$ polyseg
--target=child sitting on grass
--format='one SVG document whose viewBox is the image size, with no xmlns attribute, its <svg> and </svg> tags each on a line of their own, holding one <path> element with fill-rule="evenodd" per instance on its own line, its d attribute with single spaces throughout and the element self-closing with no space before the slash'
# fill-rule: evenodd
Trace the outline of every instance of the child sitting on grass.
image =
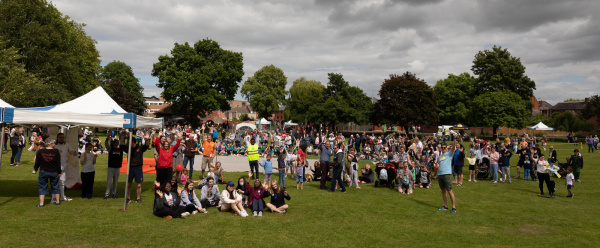
<svg viewBox="0 0 600 248">
<path fill-rule="evenodd" d="M 566 180 L 565 184 L 566 184 L 568 192 L 568 195 L 565 197 L 568 198 L 573 198 L 574 194 L 572 193 L 572 189 L 574 185 L 575 180 L 572 167 L 569 166 L 567 169 L 567 173 Z"/>
<path fill-rule="evenodd" d="M 412 175 L 411 177 L 410 172 L 408 169 L 404 169 L 406 170 L 403 170 L 403 174 L 401 178 L 401 183 L 400 183 L 398 188 L 398 192 L 404 194 L 412 194 L 412 189 L 411 185 L 412 181 Z"/>
</svg>

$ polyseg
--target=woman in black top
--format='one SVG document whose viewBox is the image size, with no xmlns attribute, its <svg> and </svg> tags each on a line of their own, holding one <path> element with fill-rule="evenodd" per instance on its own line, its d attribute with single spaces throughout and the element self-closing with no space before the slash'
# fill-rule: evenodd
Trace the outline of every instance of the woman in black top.
<svg viewBox="0 0 600 248">
<path fill-rule="evenodd" d="M 185 212 L 186 208 L 180 205 L 181 201 L 181 194 L 184 188 L 177 188 L 173 190 L 170 183 L 166 183 L 160 189 L 156 190 L 154 206 L 153 211 L 154 215 L 168 219 L 185 217 L 191 213 Z"/>
<path fill-rule="evenodd" d="M 286 213 L 286 209 L 288 209 L 288 205 L 285 203 L 285 199 L 290 200 L 292 198 L 288 195 L 287 191 L 281 189 L 279 186 L 277 181 L 272 181 L 272 182 L 268 190 L 269 193 L 271 198 L 271 202 L 266 204 L 266 205 L 271 211 L 281 213 Z"/>
<path fill-rule="evenodd" d="M 54 148 L 55 140 L 49 138 L 44 145 L 44 141 L 40 143 L 40 150 L 37 152 L 36 157 L 33 174 L 35 174 L 40 168 L 40 172 L 38 177 L 39 195 L 40 203 L 35 207 L 44 207 L 44 199 L 46 194 L 48 194 L 48 182 L 50 182 L 51 189 L 49 193 L 53 194 L 56 201 L 55 205 L 60 205 L 59 189 L 58 187 L 61 170 L 61 159 L 59 150 Z"/>
</svg>

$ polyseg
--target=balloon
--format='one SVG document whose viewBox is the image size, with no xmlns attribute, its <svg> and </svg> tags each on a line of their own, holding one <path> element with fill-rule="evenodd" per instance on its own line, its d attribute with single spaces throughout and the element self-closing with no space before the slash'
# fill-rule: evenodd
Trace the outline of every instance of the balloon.
<svg viewBox="0 0 600 248">
<path fill-rule="evenodd" d="M 182 172 L 183 170 L 183 166 L 180 164 L 179 163 L 176 167 L 177 172 Z"/>
</svg>

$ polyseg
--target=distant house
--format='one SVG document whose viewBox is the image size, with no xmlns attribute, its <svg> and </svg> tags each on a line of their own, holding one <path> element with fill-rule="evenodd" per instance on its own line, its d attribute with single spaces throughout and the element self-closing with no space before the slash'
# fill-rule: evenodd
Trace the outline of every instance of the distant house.
<svg viewBox="0 0 600 248">
<path fill-rule="evenodd" d="M 281 124 L 286 121 L 285 118 L 285 106 L 280 106 L 278 110 L 269 118 L 268 119 L 276 123 L 280 123 Z"/>
<path fill-rule="evenodd" d="M 162 97 L 150 96 L 152 97 L 144 97 L 145 103 L 147 108 L 145 114 L 143 115 L 151 117 L 157 117 L 156 113 L 171 105 L 171 104 L 167 103 Z"/>
<path fill-rule="evenodd" d="M 253 112 L 251 107 L 249 103 L 245 101 L 241 101 L 233 100 L 235 101 L 230 101 L 229 104 L 231 108 L 230 110 L 223 113 L 227 121 L 233 121 L 235 117 L 235 119 L 239 119 L 242 114 L 247 114 L 250 118 L 255 119 L 257 119 L 257 113 Z"/>
<path fill-rule="evenodd" d="M 550 115 L 550 110 L 553 106 L 553 105 L 545 101 L 539 101 L 539 109 L 540 113 L 546 117 L 549 117 Z"/>
<path fill-rule="evenodd" d="M 585 101 L 582 101 L 578 102 L 562 102 L 558 103 L 550 108 L 549 111 L 549 116 L 551 116 L 555 113 L 561 113 L 570 112 L 576 114 L 580 114 L 581 112 L 585 107 L 586 102 Z"/>
</svg>

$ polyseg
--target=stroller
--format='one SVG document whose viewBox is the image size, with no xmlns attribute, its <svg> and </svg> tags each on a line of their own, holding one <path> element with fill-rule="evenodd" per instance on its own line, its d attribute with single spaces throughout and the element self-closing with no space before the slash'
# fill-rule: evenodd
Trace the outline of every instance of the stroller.
<svg viewBox="0 0 600 248">
<path fill-rule="evenodd" d="M 488 157 L 484 157 L 478 167 L 477 175 L 477 179 L 480 180 L 484 180 L 488 178 L 490 174 L 490 170 L 489 167 L 490 161 Z"/>
<path fill-rule="evenodd" d="M 557 166 L 558 164 L 559 170 L 557 172 L 559 173 L 561 177 L 565 177 L 567 174 L 567 168 L 569 167 L 570 157 L 567 157 L 566 159 L 566 163 L 562 163 L 557 160 L 556 163 Z"/>
<path fill-rule="evenodd" d="M 391 163 L 389 163 L 382 167 L 379 166 L 384 164 L 378 164 L 377 169 L 378 175 L 378 179 L 375 183 L 375 187 L 382 186 L 384 186 L 392 188 L 395 186 L 395 182 L 397 173 L 395 166 Z"/>
</svg>

